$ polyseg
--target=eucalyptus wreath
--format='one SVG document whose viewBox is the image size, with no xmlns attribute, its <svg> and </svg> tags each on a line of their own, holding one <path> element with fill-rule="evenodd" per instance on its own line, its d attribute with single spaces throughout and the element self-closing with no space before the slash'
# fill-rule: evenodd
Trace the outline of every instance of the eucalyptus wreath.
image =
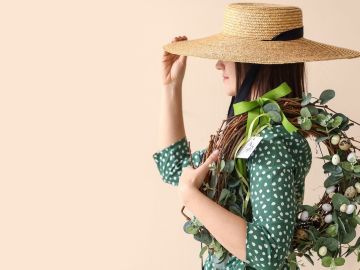
<svg viewBox="0 0 360 270">
<path fill-rule="evenodd" d="M 277 88 L 270 91 L 254 101 L 249 102 L 245 101 L 234 104 L 234 116 L 223 121 L 216 134 L 211 136 L 208 146 L 202 157 L 203 163 L 215 148 L 220 150 L 220 158 L 210 166 L 210 169 L 200 189 L 208 197 L 233 213 L 246 219 L 250 216 L 249 200 L 250 196 L 248 178 L 245 159 L 236 158 L 238 151 L 249 141 L 252 136 L 256 136 L 262 129 L 275 123 L 282 123 L 289 132 L 297 130 L 305 137 L 312 136 L 320 149 L 320 143 L 326 146 L 328 153 L 317 158 L 323 159 L 324 163 L 322 167 L 326 177 L 323 184 L 325 190 L 319 202 L 313 205 L 299 205 L 296 225 L 289 255 L 286 259 L 290 269 L 296 269 L 298 262 L 297 257 L 304 257 L 314 266 L 314 252 L 323 266 L 333 269 L 345 263 L 345 258 L 354 252 L 360 262 L 360 236 L 353 245 L 348 244 L 356 237 L 356 227 L 360 222 L 359 210 L 355 211 L 360 203 L 360 163 L 355 151 L 360 149 L 353 143 L 360 143 L 352 137 L 347 136 L 346 132 L 353 124 L 360 125 L 346 116 L 331 109 L 326 103 L 335 96 L 335 91 L 331 89 L 323 90 L 318 99 L 309 93 L 303 94 L 302 98 L 289 98 L 285 97 L 291 90 L 285 82 Z M 194 239 L 201 242 L 200 258 L 202 259 L 206 249 L 213 257 L 218 270 L 225 266 L 226 261 L 232 254 L 222 246 L 196 217 L 190 218 L 183 212 L 184 206 L 181 211 L 187 220 L 183 227 L 185 232 L 193 235 Z"/>
</svg>

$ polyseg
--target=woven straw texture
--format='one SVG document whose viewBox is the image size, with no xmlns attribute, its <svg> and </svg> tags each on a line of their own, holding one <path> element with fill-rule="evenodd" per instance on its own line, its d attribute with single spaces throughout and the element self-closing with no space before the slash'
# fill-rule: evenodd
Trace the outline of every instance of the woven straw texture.
<svg viewBox="0 0 360 270">
<path fill-rule="evenodd" d="M 170 43 L 163 46 L 164 50 L 174 54 L 192 56 L 211 59 L 218 59 L 226 61 L 243 62 L 265 64 L 276 64 L 317 61 L 337 59 L 354 58 L 360 56 L 360 52 L 319 42 L 305 38 L 305 37 L 294 40 L 284 41 L 269 41 L 275 36 L 282 32 L 296 28 L 303 27 L 302 11 L 299 7 L 275 4 L 253 3 L 231 3 L 226 6 L 224 13 L 223 27 L 222 32 L 206 37 L 190 40 L 186 40 Z"/>
</svg>

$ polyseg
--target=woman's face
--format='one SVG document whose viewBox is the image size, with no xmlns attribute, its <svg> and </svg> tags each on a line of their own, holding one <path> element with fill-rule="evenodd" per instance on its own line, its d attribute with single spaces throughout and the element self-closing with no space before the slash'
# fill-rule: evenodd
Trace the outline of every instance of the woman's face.
<svg viewBox="0 0 360 270">
<path fill-rule="evenodd" d="M 219 60 L 216 63 L 216 67 L 218 70 L 222 70 L 222 76 L 225 89 L 227 95 L 231 96 L 235 96 L 236 94 L 236 73 L 235 62 Z"/>
</svg>

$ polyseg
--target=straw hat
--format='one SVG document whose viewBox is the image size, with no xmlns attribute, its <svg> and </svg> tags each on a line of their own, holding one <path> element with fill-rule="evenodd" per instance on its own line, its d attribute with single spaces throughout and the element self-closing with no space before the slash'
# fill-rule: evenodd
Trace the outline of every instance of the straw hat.
<svg viewBox="0 0 360 270">
<path fill-rule="evenodd" d="M 350 58 L 360 57 L 360 52 L 315 41 L 303 37 L 303 24 L 302 11 L 299 7 L 293 6 L 275 4 L 255 3 L 231 3 L 226 6 L 224 14 L 223 28 L 222 32 L 202 38 L 190 40 L 186 40 L 170 43 L 163 46 L 164 50 L 174 54 L 229 61 L 265 64 L 277 64 L 303 62 Z"/>
</svg>

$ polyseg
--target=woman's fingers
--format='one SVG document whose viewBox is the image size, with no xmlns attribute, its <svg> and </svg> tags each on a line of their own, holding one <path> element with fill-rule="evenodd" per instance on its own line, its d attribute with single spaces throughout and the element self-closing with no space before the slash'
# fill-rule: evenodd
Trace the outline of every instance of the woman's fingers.
<svg viewBox="0 0 360 270">
<path fill-rule="evenodd" d="M 179 41 L 186 40 L 187 40 L 187 37 L 185 36 L 177 36 L 173 38 L 171 42 L 172 43 Z M 164 56 L 171 55 L 176 55 L 171 53 L 170 53 L 164 50 Z"/>
<path fill-rule="evenodd" d="M 210 164 L 214 162 L 218 159 L 220 151 L 217 149 L 215 150 L 214 150 L 206 160 L 196 169 L 198 173 L 198 177 L 199 181 L 203 181 L 207 174 L 210 169 Z M 198 187 L 199 186 L 202 184 L 196 183 Z"/>
<path fill-rule="evenodd" d="M 187 40 L 187 37 L 185 36 L 176 36 L 176 38 L 175 36 L 171 42 L 172 43 L 177 41 L 186 40 Z"/>
<path fill-rule="evenodd" d="M 164 84 L 168 84 L 172 82 L 177 82 L 175 81 L 181 82 L 183 78 L 186 66 L 186 56 L 182 56 L 168 52 L 164 50 L 163 53 L 162 61 L 163 71 L 163 80 Z M 188 38 L 185 36 L 175 36 L 170 43 L 186 40 Z"/>
</svg>

